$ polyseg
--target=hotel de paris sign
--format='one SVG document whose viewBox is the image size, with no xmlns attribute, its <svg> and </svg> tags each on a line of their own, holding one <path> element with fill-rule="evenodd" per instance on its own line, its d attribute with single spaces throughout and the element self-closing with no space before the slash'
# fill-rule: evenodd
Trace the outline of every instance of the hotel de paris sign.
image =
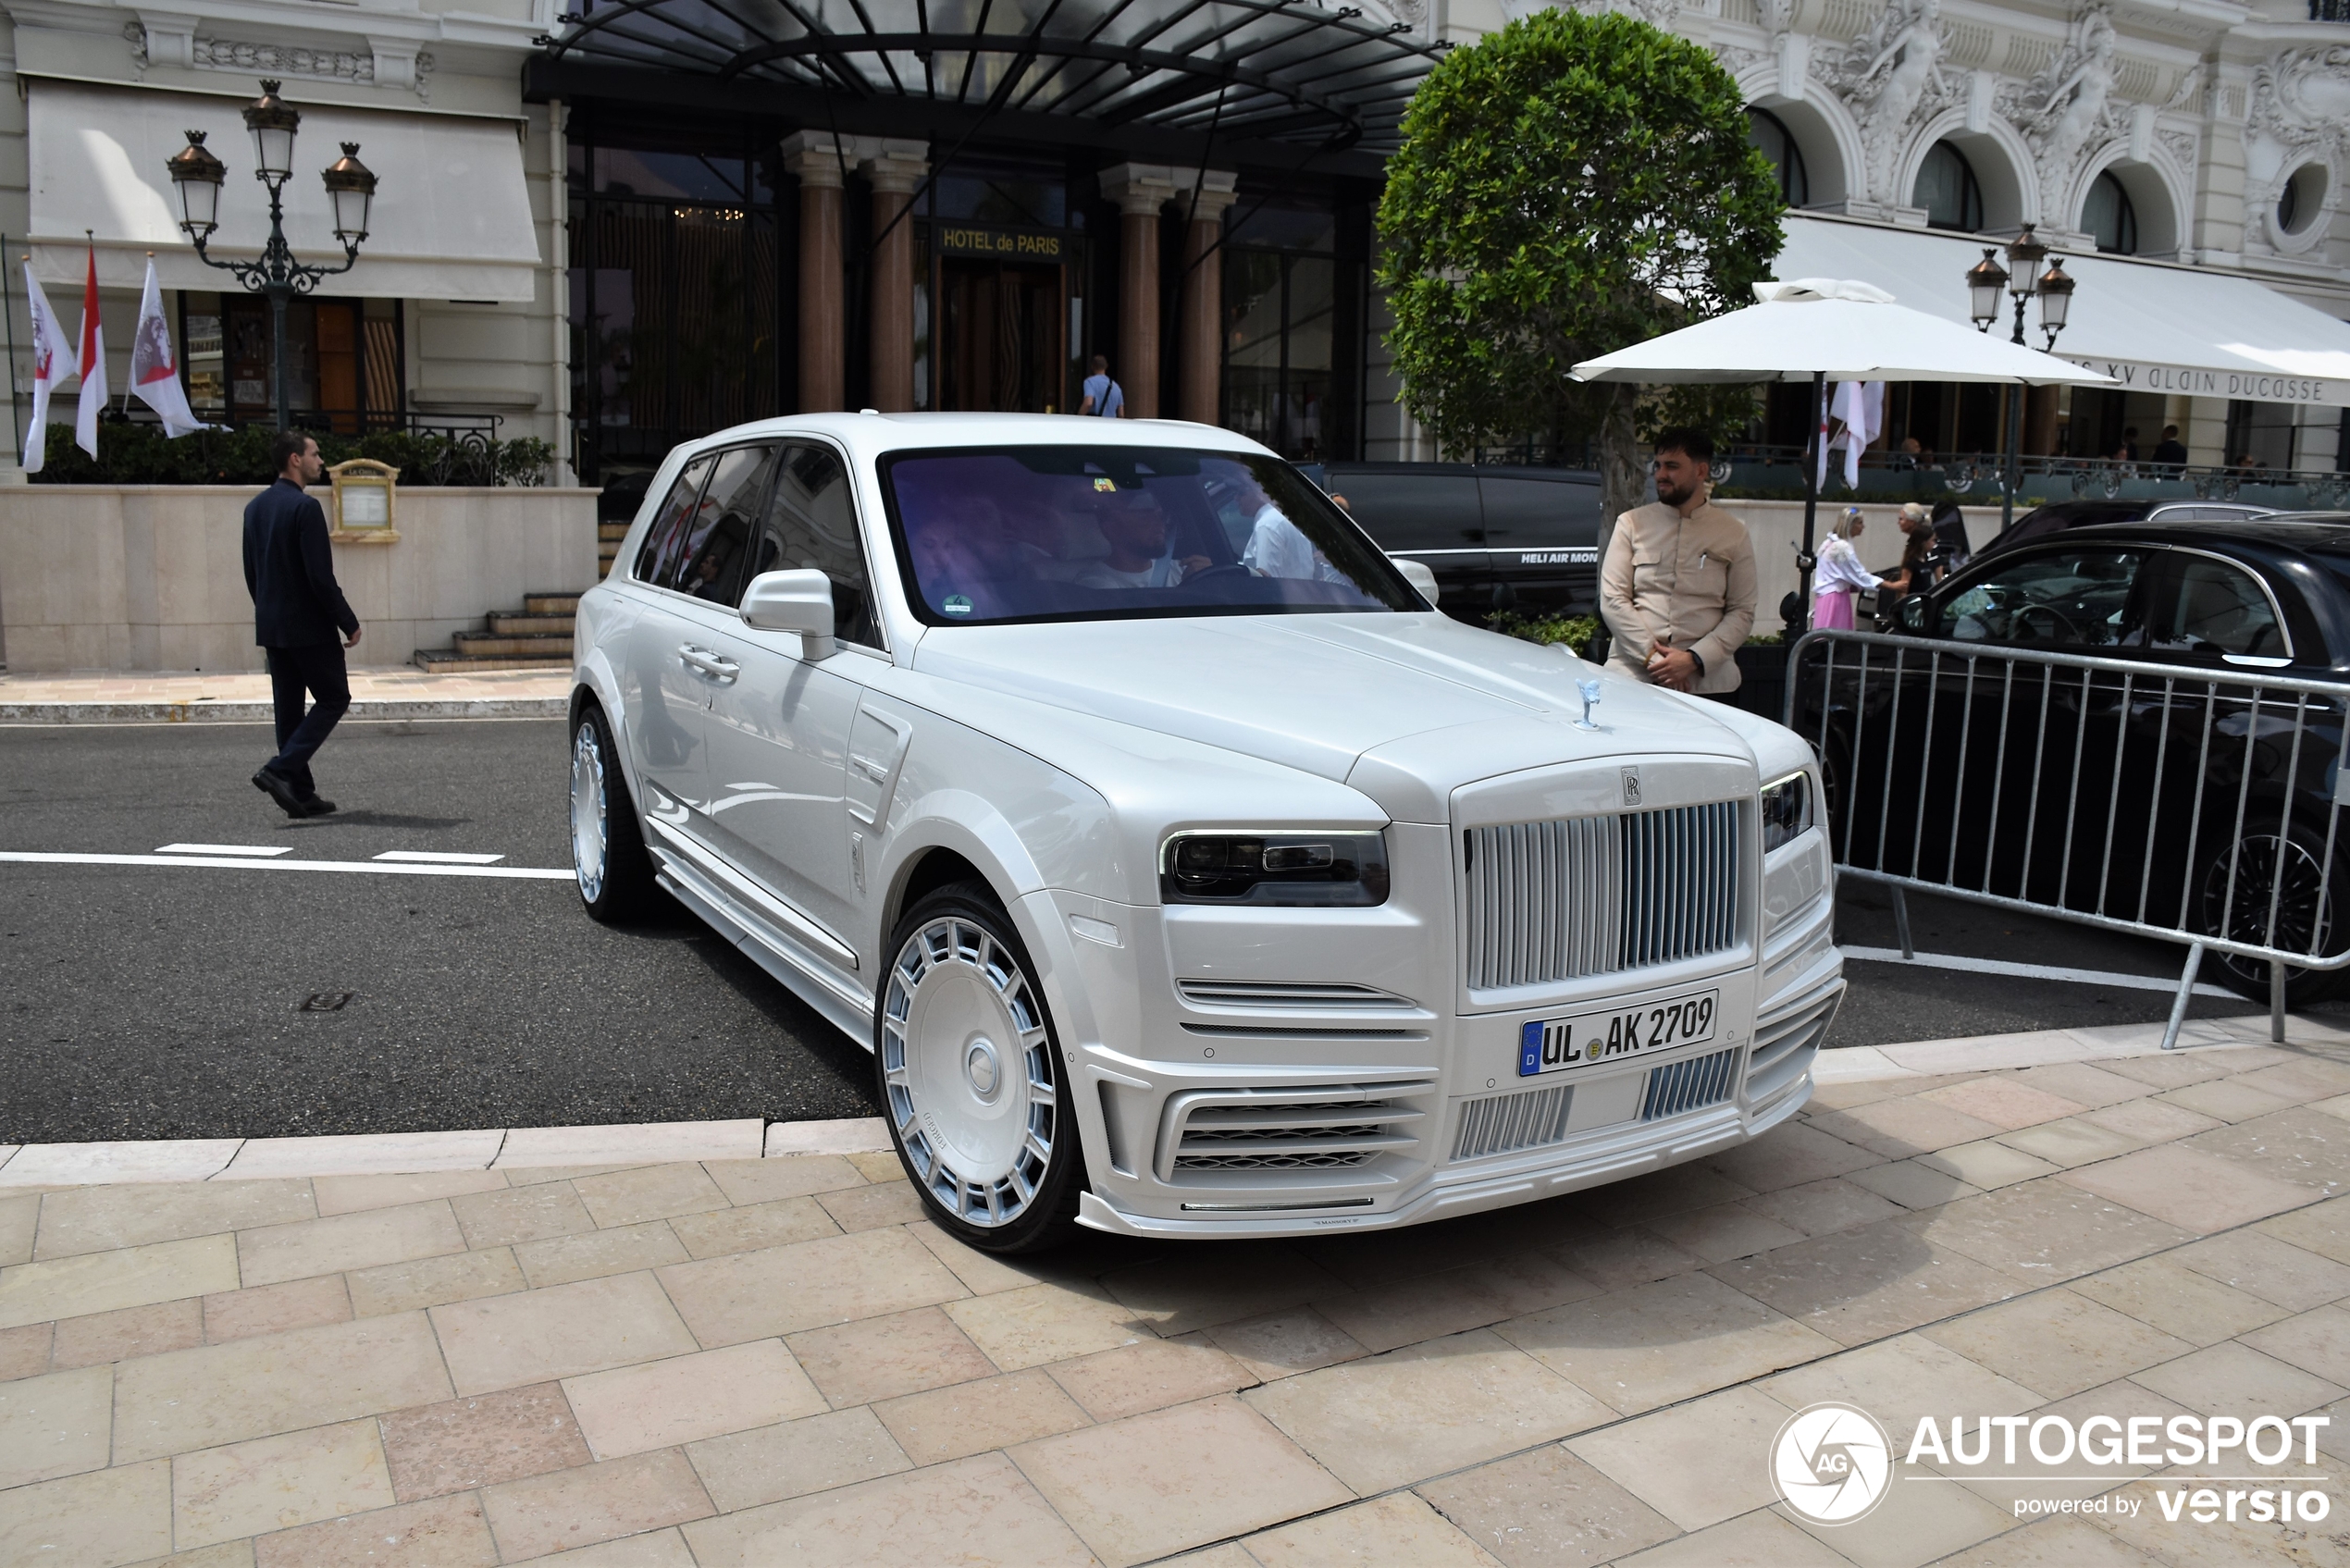
<svg viewBox="0 0 2350 1568">
<path fill-rule="evenodd" d="M 931 228 L 932 244 L 941 255 L 985 258 L 1003 262 L 1039 265 L 1060 265 L 1075 259 L 1076 247 L 1071 237 L 1059 231 L 936 222 Z"/>
</svg>

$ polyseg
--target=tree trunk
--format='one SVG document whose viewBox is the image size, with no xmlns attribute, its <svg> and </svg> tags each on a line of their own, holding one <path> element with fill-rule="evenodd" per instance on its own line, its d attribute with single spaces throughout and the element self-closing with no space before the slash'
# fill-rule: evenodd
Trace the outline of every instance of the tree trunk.
<svg viewBox="0 0 2350 1568">
<path fill-rule="evenodd" d="M 1629 383 L 1608 384 L 1600 423 L 1599 458 L 1602 495 L 1602 524 L 1599 540 L 1602 562 L 1617 516 L 1643 503 L 1647 481 L 1646 466 L 1636 436 L 1634 413 L 1638 389 Z"/>
</svg>

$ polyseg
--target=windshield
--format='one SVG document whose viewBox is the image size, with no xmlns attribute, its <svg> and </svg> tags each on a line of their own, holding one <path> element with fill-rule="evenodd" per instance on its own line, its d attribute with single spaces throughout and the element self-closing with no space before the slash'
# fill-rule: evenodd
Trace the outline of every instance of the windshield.
<svg viewBox="0 0 2350 1568">
<path fill-rule="evenodd" d="M 1169 449 L 1089 445 L 897 453 L 880 463 L 896 543 L 919 616 L 933 625 L 1198 615 L 1359 612 L 1421 609 L 1417 596 L 1355 526 L 1291 465 L 1267 455 Z"/>
</svg>

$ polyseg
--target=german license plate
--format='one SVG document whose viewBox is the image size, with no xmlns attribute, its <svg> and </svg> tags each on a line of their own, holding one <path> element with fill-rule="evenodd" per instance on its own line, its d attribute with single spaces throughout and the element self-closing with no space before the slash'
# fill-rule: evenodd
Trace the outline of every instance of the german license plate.
<svg viewBox="0 0 2350 1568">
<path fill-rule="evenodd" d="M 1640 1054 L 1668 1050 L 1713 1039 L 1718 1024 L 1718 991 L 1708 991 L 1634 1007 L 1594 1012 L 1561 1019 L 1529 1022 L 1523 1026 L 1519 1072 L 1522 1077 L 1565 1070 Z"/>
</svg>

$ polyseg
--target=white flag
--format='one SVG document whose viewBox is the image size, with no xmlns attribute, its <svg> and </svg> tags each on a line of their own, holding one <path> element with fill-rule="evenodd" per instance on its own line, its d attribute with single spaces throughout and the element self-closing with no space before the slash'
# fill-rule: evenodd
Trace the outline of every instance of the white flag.
<svg viewBox="0 0 2350 1568">
<path fill-rule="evenodd" d="M 76 425 L 76 443 L 94 460 L 98 457 L 98 421 L 108 397 L 105 352 L 93 244 L 89 253 L 78 355 L 81 379 L 79 387 Z"/>
<path fill-rule="evenodd" d="M 1838 382 L 1830 411 L 1844 426 L 1827 444 L 1827 451 L 1843 450 L 1846 485 L 1849 488 L 1857 488 L 1861 452 L 1882 433 L 1886 382 Z M 1820 482 L 1824 485 L 1825 468 L 1823 461 Z"/>
<path fill-rule="evenodd" d="M 167 438 L 179 438 L 204 427 L 190 408 L 173 353 L 169 331 L 163 311 L 155 266 L 149 258 L 131 356 L 131 390 L 161 418 Z"/>
<path fill-rule="evenodd" d="M 22 467 L 28 473 L 38 473 L 44 464 L 48 405 L 56 384 L 75 375 L 78 367 L 72 346 L 59 325 L 28 259 L 24 270 L 31 330 L 33 414 L 25 436 Z"/>
</svg>

